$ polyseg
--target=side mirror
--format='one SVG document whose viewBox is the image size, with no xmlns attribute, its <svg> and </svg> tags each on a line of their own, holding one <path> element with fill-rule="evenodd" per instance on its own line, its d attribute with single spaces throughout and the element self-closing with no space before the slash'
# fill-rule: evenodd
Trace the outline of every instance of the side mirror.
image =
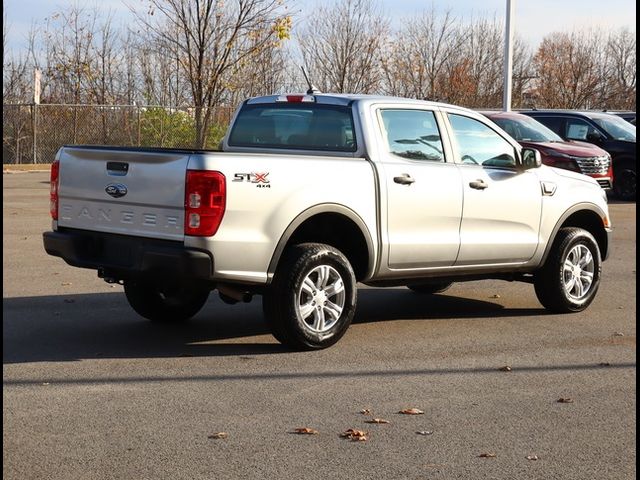
<svg viewBox="0 0 640 480">
<path fill-rule="evenodd" d="M 542 164 L 541 154 L 538 150 L 531 148 L 523 148 L 521 152 L 522 156 L 522 164 L 524 169 L 539 168 Z"/>
</svg>

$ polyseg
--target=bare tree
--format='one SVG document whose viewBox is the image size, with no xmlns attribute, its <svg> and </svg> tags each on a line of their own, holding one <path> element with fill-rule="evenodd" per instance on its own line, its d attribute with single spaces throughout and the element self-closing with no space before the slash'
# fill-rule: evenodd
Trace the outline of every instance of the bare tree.
<svg viewBox="0 0 640 480">
<path fill-rule="evenodd" d="M 512 100 L 512 106 L 516 108 L 526 107 L 527 95 L 535 79 L 535 74 L 532 61 L 533 57 L 533 53 L 531 47 L 520 37 L 516 36 L 514 39 L 512 77 L 512 87 L 513 91 Z"/>
<path fill-rule="evenodd" d="M 329 7 L 319 7 L 299 34 L 297 35 L 304 62 L 310 72 L 314 84 L 324 91 L 358 93 L 368 93 L 376 91 L 380 88 L 382 80 L 382 71 L 380 67 L 380 57 L 388 29 L 388 23 L 383 17 L 372 0 L 343 0 Z"/>
<path fill-rule="evenodd" d="M 450 11 L 446 11 L 440 15 L 433 7 L 419 16 L 409 19 L 404 23 L 404 27 L 399 31 L 390 49 L 389 56 L 382 62 L 388 87 L 391 94 L 436 100 L 444 96 L 441 87 L 442 77 L 448 64 L 455 58 L 466 39 L 466 34 Z"/>
<path fill-rule="evenodd" d="M 47 26 L 45 34 L 47 69 L 52 97 L 58 101 L 78 104 L 88 100 L 87 95 L 93 57 L 92 45 L 95 33 L 98 14 L 97 10 L 89 11 L 77 5 L 73 5 L 67 9 L 53 15 Z"/>
<path fill-rule="evenodd" d="M 553 33 L 544 38 L 534 58 L 534 62 L 537 73 L 537 87 L 536 92 L 539 100 L 543 106 L 551 108 L 591 108 L 594 104 L 598 97 L 598 88 L 601 81 L 601 72 L 598 67 L 598 59 L 603 43 L 600 33 L 592 31 L 585 33 L 572 32 L 568 33 Z"/>
<path fill-rule="evenodd" d="M 228 103 L 235 105 L 244 99 L 250 97 L 275 93 L 282 89 L 287 80 L 288 72 L 287 67 L 292 61 L 284 45 L 284 40 L 274 39 L 268 48 L 261 48 L 253 57 L 238 64 L 230 72 L 227 83 L 229 87 L 227 94 Z M 242 42 L 262 42 L 262 38 L 246 37 Z M 291 26 L 288 21 L 287 31 Z"/>
<path fill-rule="evenodd" d="M 609 73 L 606 84 L 609 94 L 606 99 L 606 105 L 610 108 L 632 109 L 636 109 L 636 79 L 637 75 L 636 66 L 636 39 L 635 32 L 630 32 L 627 28 L 611 33 L 608 39 L 606 49 L 606 56 L 608 61 Z"/>
<path fill-rule="evenodd" d="M 190 87 L 192 101 L 195 108 L 196 140 L 194 145 L 200 149 L 206 145 L 208 128 L 214 108 L 219 102 L 226 90 L 225 80 L 233 68 L 267 48 L 272 40 L 283 33 L 277 28 L 282 18 L 280 0 L 237 0 L 226 2 L 219 0 L 149 0 L 150 10 L 147 15 L 137 13 L 138 20 L 152 32 L 152 39 L 167 48 L 166 54 L 178 59 L 182 71 Z M 255 42 L 241 41 L 249 35 L 261 39 Z"/>
</svg>

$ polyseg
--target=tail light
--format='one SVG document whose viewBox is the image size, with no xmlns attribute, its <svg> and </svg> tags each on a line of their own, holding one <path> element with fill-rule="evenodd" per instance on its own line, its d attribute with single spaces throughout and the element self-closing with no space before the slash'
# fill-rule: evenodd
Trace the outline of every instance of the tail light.
<svg viewBox="0 0 640 480">
<path fill-rule="evenodd" d="M 185 226 L 184 231 L 185 235 L 198 236 L 213 236 L 217 231 L 224 215 L 226 204 L 226 179 L 222 173 L 215 171 L 188 170 L 186 178 L 185 205 Z"/>
<path fill-rule="evenodd" d="M 50 214 L 53 220 L 58 220 L 58 198 L 59 176 L 59 161 L 57 160 L 52 163 L 50 173 Z"/>
</svg>

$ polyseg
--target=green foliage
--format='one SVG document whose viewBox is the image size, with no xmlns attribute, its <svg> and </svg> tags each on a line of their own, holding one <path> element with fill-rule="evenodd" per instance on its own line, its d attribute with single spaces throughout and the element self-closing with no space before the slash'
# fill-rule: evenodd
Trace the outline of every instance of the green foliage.
<svg viewBox="0 0 640 480">
<path fill-rule="evenodd" d="M 195 137 L 195 126 L 194 119 L 187 112 L 159 107 L 144 108 L 140 113 L 140 145 L 150 147 L 161 147 L 190 148 L 193 146 Z"/>
<path fill-rule="evenodd" d="M 226 132 L 228 126 L 219 124 L 216 124 L 209 126 L 207 133 L 206 148 L 215 150 L 219 149 L 220 143 Z"/>
<path fill-rule="evenodd" d="M 196 135 L 195 120 L 192 114 L 185 111 L 159 107 L 149 107 L 140 111 L 140 146 L 151 147 L 184 148 L 193 148 L 196 143 Z M 209 125 L 205 149 L 217 149 L 226 131 L 227 125 L 219 124 Z"/>
</svg>

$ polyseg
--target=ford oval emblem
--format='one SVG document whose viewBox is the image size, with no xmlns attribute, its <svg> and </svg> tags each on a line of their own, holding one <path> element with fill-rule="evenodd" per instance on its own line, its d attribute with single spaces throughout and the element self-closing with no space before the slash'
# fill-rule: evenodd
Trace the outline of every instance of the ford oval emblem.
<svg viewBox="0 0 640 480">
<path fill-rule="evenodd" d="M 123 184 L 113 183 L 106 186 L 105 191 L 107 194 L 115 198 L 119 198 L 124 196 L 128 193 L 127 187 Z"/>
</svg>

